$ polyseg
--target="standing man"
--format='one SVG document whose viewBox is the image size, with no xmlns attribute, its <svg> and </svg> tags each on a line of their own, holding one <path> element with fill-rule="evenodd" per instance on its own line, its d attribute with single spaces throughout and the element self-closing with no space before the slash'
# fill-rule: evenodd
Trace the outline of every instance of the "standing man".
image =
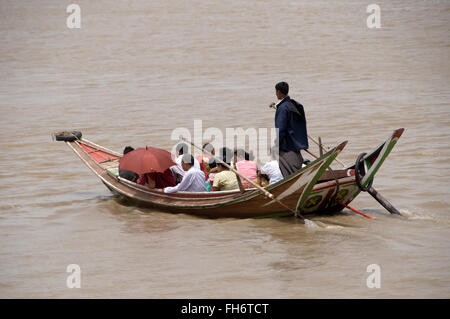
<svg viewBox="0 0 450 319">
<path fill-rule="evenodd" d="M 276 105 L 275 126 L 278 130 L 277 140 L 279 144 L 279 164 L 281 172 L 284 178 L 292 174 L 301 168 L 303 163 L 303 158 L 300 151 L 309 147 L 308 143 L 306 121 L 304 109 L 302 105 L 288 96 L 289 86 L 287 82 L 281 82 L 276 84 L 275 88 L 276 96 L 280 100 Z"/>
</svg>

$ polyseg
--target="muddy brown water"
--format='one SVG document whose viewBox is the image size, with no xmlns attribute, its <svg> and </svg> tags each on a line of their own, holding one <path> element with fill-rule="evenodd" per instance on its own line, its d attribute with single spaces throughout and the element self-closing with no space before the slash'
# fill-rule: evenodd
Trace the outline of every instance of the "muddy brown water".
<svg viewBox="0 0 450 319">
<path fill-rule="evenodd" d="M 449 143 L 450 77 L 449 65 L 450 1 L 380 1 L 382 29 L 367 29 L 366 1 L 142 1 L 81 1 L 81 29 L 66 28 L 66 4 L 60 1 L 0 1 L 0 297 L 79 298 L 83 297 L 154 298 L 335 298 L 450 297 Z M 339 158 L 346 163 L 353 163 L 359 153 L 372 150 L 396 128 L 405 127 L 406 131 L 375 178 L 374 187 L 393 203 L 406 217 L 392 217 L 367 194 L 361 194 L 351 205 L 377 218 L 371 221 L 346 210 L 334 216 L 311 218 L 332 227 L 307 227 L 292 218 L 256 219 L 205 219 L 121 205 L 63 142 L 52 142 L 50 133 L 56 130 L 79 129 L 86 138 L 120 152 L 125 145 L 171 148 L 170 134 L 175 127 L 193 128 L 194 119 L 202 119 L 204 128 L 251 127 L 273 127 L 273 112 L 266 107 L 275 99 L 273 85 L 283 79 L 291 84 L 291 96 L 305 104 L 309 133 L 331 147 L 346 139 L 350 142 Z M 66 288 L 68 264 L 78 264 L 81 269 L 81 289 Z M 381 267 L 381 288 L 368 288 L 366 282 L 370 263 Z"/>
</svg>

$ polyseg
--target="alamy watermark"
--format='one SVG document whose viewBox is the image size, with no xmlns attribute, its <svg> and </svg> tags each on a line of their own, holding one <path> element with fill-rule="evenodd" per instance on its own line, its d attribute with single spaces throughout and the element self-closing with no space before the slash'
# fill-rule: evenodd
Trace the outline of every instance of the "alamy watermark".
<svg viewBox="0 0 450 319">
<path fill-rule="evenodd" d="M 66 11 L 66 12 L 71 14 L 66 18 L 66 24 L 68 28 L 72 29 L 77 28 L 81 28 L 81 9 L 79 5 L 77 4 L 71 4 L 67 6 Z"/>
<path fill-rule="evenodd" d="M 368 276 L 366 280 L 366 284 L 368 288 L 381 288 L 381 267 L 377 264 L 371 264 L 367 266 L 366 271 L 371 274 Z"/>
<path fill-rule="evenodd" d="M 367 18 L 366 23 L 367 27 L 371 29 L 376 28 L 381 28 L 381 9 L 379 5 L 375 4 L 369 4 L 366 9 L 366 13 L 370 13 L 370 14 Z"/>
<path fill-rule="evenodd" d="M 81 269 L 79 265 L 75 264 L 69 264 L 66 269 L 66 272 L 70 273 L 66 280 L 66 284 L 67 288 L 81 288 Z"/>
<path fill-rule="evenodd" d="M 81 7 L 77 4 L 69 4 L 66 9 L 66 13 L 70 14 L 66 20 L 66 24 L 68 28 L 73 29 L 77 28 L 81 28 Z M 377 4 L 369 4 L 366 8 L 366 13 L 370 13 L 366 20 L 367 27 L 371 29 L 376 28 L 381 28 L 381 7 Z"/>
<path fill-rule="evenodd" d="M 176 154 L 176 147 L 178 143 L 183 142 L 181 138 L 187 139 L 185 141 L 191 142 L 198 146 L 202 146 L 205 142 L 211 144 L 216 151 L 225 146 L 230 149 L 243 149 L 249 152 L 253 155 L 254 160 L 263 163 L 271 160 L 271 154 L 270 150 L 273 146 L 278 147 L 277 136 L 278 129 L 274 128 L 245 128 L 240 127 L 236 128 L 226 128 L 224 133 L 221 129 L 214 127 L 209 127 L 204 130 L 202 120 L 194 120 L 194 128 L 193 135 L 188 128 L 180 127 L 173 130 L 171 134 L 171 140 L 176 141 L 171 150 L 172 154 Z M 195 148 L 191 148 L 192 155 L 198 155 L 202 152 Z"/>
</svg>

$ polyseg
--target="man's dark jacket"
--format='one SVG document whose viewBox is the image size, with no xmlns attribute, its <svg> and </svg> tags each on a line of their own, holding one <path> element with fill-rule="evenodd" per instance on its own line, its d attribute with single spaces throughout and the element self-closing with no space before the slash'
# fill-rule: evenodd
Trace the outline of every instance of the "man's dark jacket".
<svg viewBox="0 0 450 319">
<path fill-rule="evenodd" d="M 297 152 L 302 149 L 308 149 L 308 143 L 306 121 L 304 109 L 302 105 L 288 96 L 287 96 L 278 104 L 275 116 L 275 127 L 279 129 L 278 134 L 279 149 L 283 151 L 292 151 Z"/>
</svg>

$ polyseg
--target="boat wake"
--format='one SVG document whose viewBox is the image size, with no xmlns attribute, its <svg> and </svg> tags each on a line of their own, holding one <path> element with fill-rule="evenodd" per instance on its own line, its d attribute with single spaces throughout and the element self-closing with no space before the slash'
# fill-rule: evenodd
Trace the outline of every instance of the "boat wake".
<svg viewBox="0 0 450 319">
<path fill-rule="evenodd" d="M 406 209 L 400 209 L 401 214 L 407 219 L 414 220 L 434 220 L 434 218 L 432 216 L 420 213 L 412 212 Z"/>
<path fill-rule="evenodd" d="M 329 225 L 319 221 L 314 221 L 307 219 L 305 219 L 305 225 L 307 228 L 316 229 L 342 229 L 345 227 L 338 225 Z"/>
</svg>

